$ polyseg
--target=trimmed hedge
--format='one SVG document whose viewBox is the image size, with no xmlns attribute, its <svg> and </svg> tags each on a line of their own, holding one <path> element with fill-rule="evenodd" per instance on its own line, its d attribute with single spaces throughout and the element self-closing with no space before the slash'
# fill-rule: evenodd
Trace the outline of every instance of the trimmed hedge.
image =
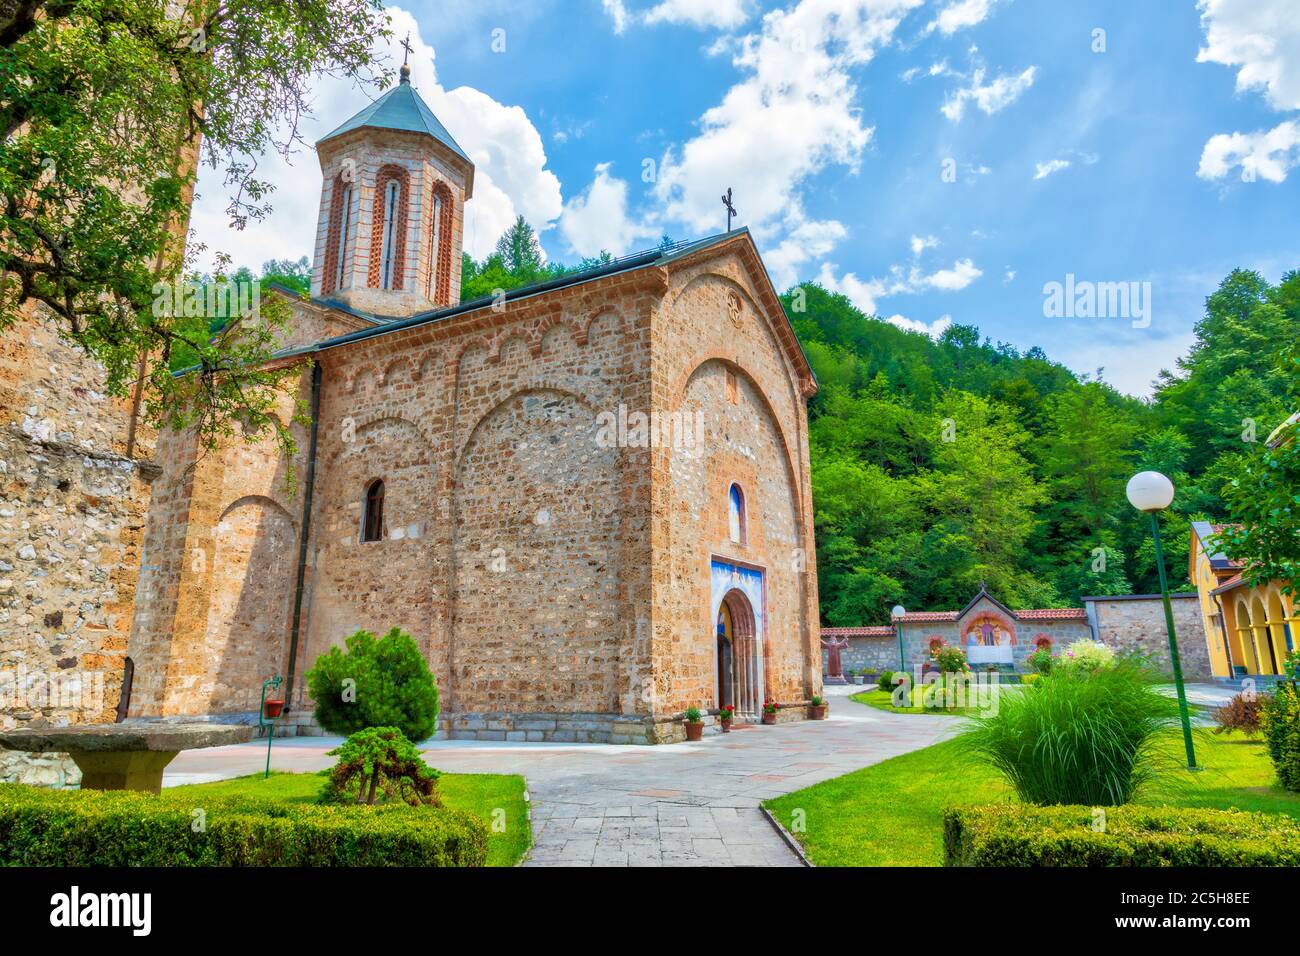
<svg viewBox="0 0 1300 956">
<path fill-rule="evenodd" d="M 999 867 L 1181 867 L 1300 866 L 1300 822 L 1284 815 L 1225 810 L 1127 806 L 1105 807 L 1105 832 L 1094 832 L 1094 808 L 1083 806 L 1038 807 L 1019 805 L 950 808 L 944 812 L 945 865 Z"/>
<path fill-rule="evenodd" d="M 404 804 L 373 807 L 285 804 L 262 800 L 216 799 L 207 800 L 125 791 L 50 791 L 10 783 L 0 786 L 0 866 L 390 866 L 463 867 L 484 865 L 488 843 L 487 823 L 465 811 L 434 807 L 409 807 Z"/>
</svg>

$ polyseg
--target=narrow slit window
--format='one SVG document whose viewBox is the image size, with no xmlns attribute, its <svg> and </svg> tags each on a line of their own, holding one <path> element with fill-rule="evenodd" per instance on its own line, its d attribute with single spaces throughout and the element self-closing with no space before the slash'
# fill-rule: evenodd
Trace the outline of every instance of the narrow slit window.
<svg viewBox="0 0 1300 956">
<path fill-rule="evenodd" d="M 364 517 L 362 531 L 362 543 L 382 541 L 383 529 L 384 482 L 380 480 L 376 480 L 368 486 L 365 498 Z"/>
<path fill-rule="evenodd" d="M 734 543 L 743 545 L 745 541 L 746 529 L 746 521 L 744 497 L 738 485 L 733 484 L 730 488 L 728 505 L 729 531 L 730 540 Z"/>
</svg>

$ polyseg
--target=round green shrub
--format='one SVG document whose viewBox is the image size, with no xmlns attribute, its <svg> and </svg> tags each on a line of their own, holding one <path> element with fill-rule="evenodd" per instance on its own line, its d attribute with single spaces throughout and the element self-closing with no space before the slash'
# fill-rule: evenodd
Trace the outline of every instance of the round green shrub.
<svg viewBox="0 0 1300 956">
<path fill-rule="evenodd" d="M 434 677 L 413 638 L 396 627 L 380 638 L 362 629 L 346 639 L 346 652 L 335 647 L 317 659 L 315 666 L 306 673 L 308 690 L 315 703 L 315 719 L 328 733 L 346 736 L 370 727 L 394 727 L 410 741 L 422 741 L 433 735 L 439 710 L 439 696 Z"/>
<path fill-rule="evenodd" d="M 1260 727 L 1264 734 L 1268 751 L 1278 776 L 1279 783 L 1288 790 L 1300 792 L 1300 698 L 1295 683 L 1280 683 L 1273 694 L 1262 700 L 1260 711 Z"/>
</svg>

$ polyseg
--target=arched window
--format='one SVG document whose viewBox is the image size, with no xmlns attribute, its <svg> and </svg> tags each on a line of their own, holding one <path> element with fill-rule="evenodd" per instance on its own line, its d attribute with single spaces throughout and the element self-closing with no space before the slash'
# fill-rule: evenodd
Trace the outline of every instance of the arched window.
<svg viewBox="0 0 1300 956">
<path fill-rule="evenodd" d="M 377 479 L 368 486 L 365 498 L 362 531 L 362 543 L 382 541 L 383 530 L 384 482 Z"/>
<path fill-rule="evenodd" d="M 376 177 L 374 190 L 369 273 L 367 280 L 369 287 L 390 290 L 404 289 L 404 275 L 406 248 L 407 205 L 409 201 L 408 172 L 397 165 L 386 165 L 380 169 Z"/>
<path fill-rule="evenodd" d="M 728 513 L 729 523 L 729 536 L 731 541 L 742 545 L 746 543 L 746 519 L 744 499 L 743 493 L 737 484 L 731 484 L 729 491 Z"/>
<path fill-rule="evenodd" d="M 433 187 L 429 228 L 429 244 L 427 270 L 426 298 L 437 306 L 450 305 L 451 245 L 453 202 L 451 193 L 446 184 L 440 182 Z"/>
<path fill-rule="evenodd" d="M 395 179 L 390 179 L 385 187 L 384 196 L 383 238 L 381 262 L 382 289 L 393 289 L 394 263 L 396 252 L 396 217 L 400 192 L 400 183 Z"/>
<path fill-rule="evenodd" d="M 354 195 L 351 183 L 341 173 L 334 182 L 330 214 L 330 227 L 327 235 L 326 260 L 322 286 L 325 294 L 342 288 L 348 272 L 349 246 L 349 235 L 352 224 L 352 206 Z"/>
</svg>

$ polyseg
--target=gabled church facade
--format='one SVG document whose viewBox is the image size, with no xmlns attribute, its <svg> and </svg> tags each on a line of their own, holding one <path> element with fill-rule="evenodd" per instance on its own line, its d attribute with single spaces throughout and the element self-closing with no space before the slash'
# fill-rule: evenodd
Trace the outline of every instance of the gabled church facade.
<svg viewBox="0 0 1300 956">
<path fill-rule="evenodd" d="M 473 192 L 474 166 L 409 83 L 405 70 L 399 85 L 317 144 L 323 180 L 311 300 L 293 299 L 293 326 L 276 361 L 302 364 L 297 397 L 313 411 L 313 427 L 299 430 L 297 458 L 287 462 L 268 444 L 231 443 L 216 453 L 200 453 L 189 434 L 162 435 L 129 651 L 135 665 L 131 716 L 246 715 L 256 710 L 263 680 L 278 673 L 289 680 L 292 713 L 311 713 L 303 676 L 318 656 L 360 628 L 380 633 L 395 625 L 415 636 L 438 680 L 445 734 L 489 739 L 665 742 L 681 739 L 683 710 L 733 704 L 741 719 L 756 719 L 765 700 L 777 701 L 783 719 L 797 719 L 822 685 L 805 403 L 817 386 L 748 232 L 744 229 L 615 261 L 605 267 L 478 302 L 459 302 L 463 207 Z M 286 469 L 296 472 L 297 491 L 286 493 Z"/>
</svg>

